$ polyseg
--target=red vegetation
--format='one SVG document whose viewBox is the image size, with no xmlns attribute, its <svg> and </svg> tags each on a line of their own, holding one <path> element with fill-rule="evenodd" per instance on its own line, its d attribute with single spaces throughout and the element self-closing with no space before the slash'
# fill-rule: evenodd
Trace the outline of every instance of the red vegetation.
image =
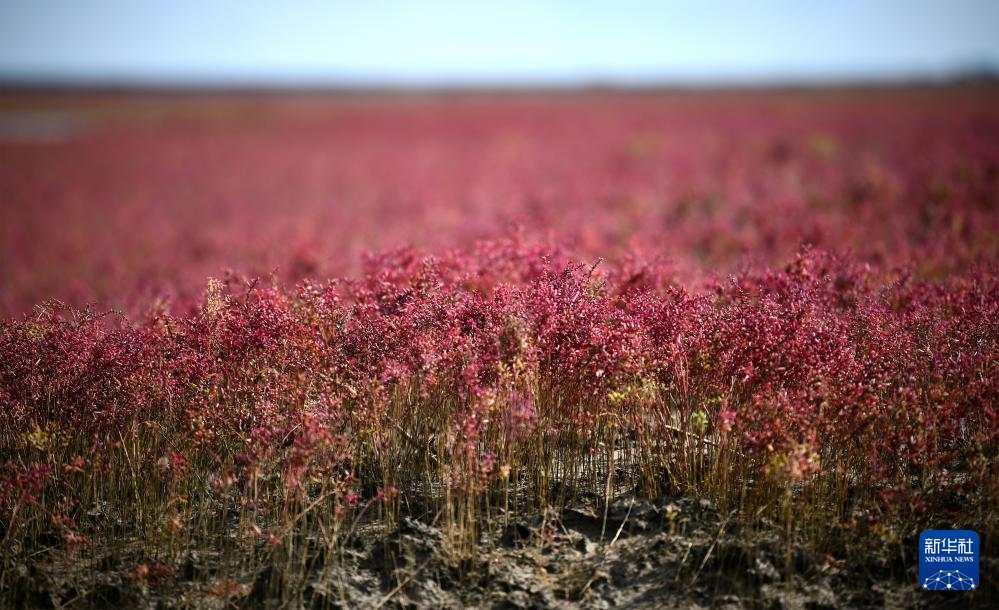
<svg viewBox="0 0 999 610">
<path fill-rule="evenodd" d="M 474 99 L 164 99 L 0 100 L 0 109 L 31 107 L 37 122 L 73 119 L 62 141 L 4 141 L 0 135 L 0 311 L 22 313 L 53 296 L 77 305 L 93 302 L 139 312 L 157 297 L 197 298 L 207 276 L 221 277 L 226 268 L 268 279 L 275 270 L 286 282 L 356 273 L 361 254 L 411 244 L 434 253 L 491 238 L 517 224 L 529 240 L 568 246 L 578 257 L 616 259 L 631 250 L 668 258 L 685 284 L 699 281 L 704 273 L 726 273 L 742 263 L 784 264 L 804 242 L 832 251 L 851 251 L 862 261 L 891 266 L 916 262 L 921 271 L 939 276 L 999 253 L 996 195 L 999 190 L 999 113 L 994 90 L 848 94 L 814 93 Z"/>
<path fill-rule="evenodd" d="M 845 97 L 778 96 L 415 102 L 278 105 L 259 116 L 175 117 L 167 125 L 123 123 L 61 145 L 4 145 L 0 177 L 7 226 L 2 247 L 6 308 L 18 312 L 45 295 L 128 304 L 131 318 L 52 303 L 0 322 L 0 515 L 6 544 L 28 554 L 56 523 L 68 549 L 83 548 L 101 534 L 157 540 L 176 554 L 202 546 L 260 548 L 293 561 L 309 531 L 321 533 L 329 557 L 363 517 L 377 512 L 389 523 L 410 504 L 436 507 L 459 557 L 472 552 L 483 517 L 637 488 L 643 493 L 703 493 L 748 516 L 773 515 L 836 539 L 871 533 L 909 537 L 935 522 L 995 524 L 999 441 L 999 270 L 996 266 L 999 177 L 999 114 L 988 95 L 939 92 Z M 358 248 L 405 240 L 427 247 L 388 249 L 339 280 L 286 281 L 350 268 Z M 285 281 L 203 280 L 223 262 L 257 273 L 279 263 Z M 148 295 L 165 289 L 182 297 L 173 307 L 149 307 Z M 509 221 L 520 221 L 523 229 L 486 241 Z M 135 579 L 152 579 L 145 563 Z"/>
</svg>

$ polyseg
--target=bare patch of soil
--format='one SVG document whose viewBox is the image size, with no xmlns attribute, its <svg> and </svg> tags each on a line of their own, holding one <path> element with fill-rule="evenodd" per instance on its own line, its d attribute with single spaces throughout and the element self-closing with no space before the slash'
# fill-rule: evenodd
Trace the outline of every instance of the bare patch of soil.
<svg viewBox="0 0 999 610">
<path fill-rule="evenodd" d="M 261 569 L 224 575 L 219 557 L 192 554 L 178 565 L 167 565 L 143 556 L 141 544 L 109 550 L 105 560 L 89 566 L 52 562 L 22 567 L 17 581 L 24 607 L 251 608 L 484 608 L 507 609 L 630 608 L 782 608 L 822 609 L 894 607 L 989 607 L 996 599 L 995 583 L 988 580 L 999 565 L 995 558 L 981 558 L 982 587 L 974 592 L 944 593 L 922 591 L 917 585 L 916 565 L 906 566 L 888 556 L 873 553 L 865 563 L 847 562 L 811 553 L 800 541 L 787 544 L 778 527 L 749 529 L 702 498 L 664 498 L 652 501 L 630 495 L 615 499 L 606 512 L 578 506 L 512 521 L 482 543 L 475 561 L 455 562 L 447 549 L 446 533 L 426 522 L 404 516 L 397 530 L 385 536 L 376 525 L 360 529 L 340 553 L 339 560 L 303 570 L 306 577 L 293 582 L 277 561 Z"/>
</svg>

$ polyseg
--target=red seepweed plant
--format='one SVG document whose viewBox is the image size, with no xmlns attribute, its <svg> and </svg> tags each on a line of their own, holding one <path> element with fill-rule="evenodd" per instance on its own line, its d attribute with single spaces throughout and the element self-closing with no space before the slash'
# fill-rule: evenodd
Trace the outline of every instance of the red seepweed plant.
<svg viewBox="0 0 999 610">
<path fill-rule="evenodd" d="M 989 528 L 996 516 L 999 383 L 999 275 L 993 265 L 981 265 L 940 280 L 925 280 L 805 248 L 784 269 L 749 268 L 705 291 L 688 292 L 671 281 L 666 266 L 631 259 L 621 264 L 574 264 L 566 254 L 504 239 L 437 259 L 406 250 L 370 258 L 360 278 L 287 288 L 211 280 L 200 307 L 185 316 L 156 311 L 139 321 L 49 303 L 24 318 L 0 321 L 0 507 L 6 600 L 18 598 L 17 563 L 44 550 L 85 560 L 102 544 L 134 542 L 156 550 L 157 579 L 136 571 L 143 587 L 162 580 L 192 552 L 213 552 L 232 571 L 271 561 L 270 592 L 292 596 L 315 567 L 338 561 L 356 529 L 374 521 L 392 530 L 403 512 L 435 515 L 446 531 L 445 547 L 460 562 L 475 554 L 484 534 L 519 514 L 590 499 L 603 507 L 619 491 L 705 495 L 750 520 L 763 517 L 785 520 L 789 532 L 805 531 L 816 548 L 840 550 L 871 536 L 890 541 L 912 536 L 939 519 Z"/>
</svg>

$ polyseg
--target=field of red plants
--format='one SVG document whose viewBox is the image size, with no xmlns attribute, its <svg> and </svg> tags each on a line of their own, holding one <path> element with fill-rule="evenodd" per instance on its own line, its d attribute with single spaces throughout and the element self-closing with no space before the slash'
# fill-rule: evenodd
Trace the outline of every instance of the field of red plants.
<svg viewBox="0 0 999 610">
<path fill-rule="evenodd" d="M 484 606 L 566 607 L 719 605 L 723 592 L 748 605 L 823 603 L 818 589 L 837 595 L 827 606 L 927 605 L 915 580 L 918 535 L 933 527 L 974 529 L 982 537 L 982 588 L 970 598 L 985 605 L 995 593 L 999 499 L 999 95 L 994 88 L 884 91 L 384 97 L 0 96 L 0 534 L 3 557 L 0 603 L 34 608 L 117 603 L 188 607 Z M 659 537 L 638 559 L 669 579 L 650 585 L 648 600 L 619 597 L 635 578 L 616 569 L 641 538 L 640 514 Z M 709 505 L 718 522 L 700 543 L 690 498 Z M 506 571 L 530 561 L 532 581 L 526 585 Z M 431 550 L 413 551 L 415 532 L 434 537 Z M 586 552 L 569 562 L 570 532 Z M 749 547 L 775 535 L 769 555 Z M 722 582 L 735 569 L 755 576 Z"/>
</svg>

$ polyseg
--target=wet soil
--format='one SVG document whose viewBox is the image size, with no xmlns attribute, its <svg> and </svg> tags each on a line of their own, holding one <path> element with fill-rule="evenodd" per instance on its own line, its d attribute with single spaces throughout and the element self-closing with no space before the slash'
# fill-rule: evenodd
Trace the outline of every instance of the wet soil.
<svg viewBox="0 0 999 610">
<path fill-rule="evenodd" d="M 652 501 L 626 495 L 611 503 L 606 512 L 580 506 L 519 519 L 497 528 L 499 534 L 481 542 L 475 560 L 455 563 L 444 531 L 427 522 L 404 516 L 397 530 L 385 536 L 375 524 L 358 530 L 336 560 L 321 567 L 287 570 L 274 561 L 226 578 L 221 574 L 219 557 L 192 554 L 177 566 L 142 560 L 142 546 L 110 550 L 105 559 L 83 569 L 63 561 L 23 566 L 16 580 L 24 607 L 143 608 L 493 608 L 497 609 L 640 608 L 769 608 L 992 607 L 997 602 L 995 576 L 999 560 L 981 557 L 982 587 L 975 592 L 927 592 L 917 586 L 916 568 L 874 552 L 863 563 L 810 552 L 802 542 L 788 543 L 777 526 L 750 529 L 701 498 L 662 498 Z M 291 583 L 288 573 L 305 574 L 305 578 Z"/>
</svg>

